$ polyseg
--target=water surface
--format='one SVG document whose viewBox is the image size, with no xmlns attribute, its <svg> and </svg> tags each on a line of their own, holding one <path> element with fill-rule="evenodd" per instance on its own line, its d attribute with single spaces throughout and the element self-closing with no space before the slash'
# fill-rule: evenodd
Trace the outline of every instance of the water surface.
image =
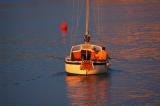
<svg viewBox="0 0 160 106">
<path fill-rule="evenodd" d="M 114 58 L 112 61 L 112 65 L 107 75 L 93 76 L 67 76 L 64 71 L 64 61 L 60 58 L 55 58 L 55 56 L 64 57 L 69 54 L 70 47 L 74 44 L 78 44 L 83 42 L 83 35 L 85 31 L 85 0 L 25 0 L 1 0 L 0 3 L 0 105 L 3 106 L 82 106 L 160 106 L 160 47 L 160 11 L 159 0 L 132 0 L 128 1 L 124 0 L 90 0 L 90 18 L 89 23 L 92 43 L 106 46 L 110 56 Z M 68 25 L 68 32 L 65 34 L 62 33 L 60 27 L 62 21 L 66 21 Z"/>
</svg>

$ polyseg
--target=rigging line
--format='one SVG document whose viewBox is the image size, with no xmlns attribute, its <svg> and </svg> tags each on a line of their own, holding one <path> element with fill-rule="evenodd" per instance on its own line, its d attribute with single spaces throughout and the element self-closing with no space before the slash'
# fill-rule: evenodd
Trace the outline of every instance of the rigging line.
<svg viewBox="0 0 160 106">
<path fill-rule="evenodd" d="M 60 56 L 55 56 L 54 55 L 50 56 L 51 58 L 60 60 L 64 60 L 64 57 Z"/>
<path fill-rule="evenodd" d="M 95 0 L 95 17 L 96 15 L 95 20 L 95 31 L 96 37 L 99 36 L 99 25 L 100 27 L 99 22 L 99 13 L 98 2 L 97 4 Z M 97 38 L 96 43 L 98 43 L 98 39 Z"/>
<path fill-rule="evenodd" d="M 102 27 L 103 27 L 102 24 L 102 9 L 101 5 L 99 6 L 100 10 L 100 23 L 101 29 L 100 27 L 101 32 L 100 30 L 100 35 L 101 35 L 103 30 Z"/>
<path fill-rule="evenodd" d="M 72 2 L 73 10 L 73 14 L 71 20 L 72 18 L 72 22 L 71 35 L 72 35 L 71 38 L 71 45 L 75 44 L 75 40 L 77 31 L 79 24 L 79 14 L 80 8 L 79 10 L 80 5 L 80 1 L 78 0 L 73 0 Z"/>
<path fill-rule="evenodd" d="M 104 16 L 103 12 L 104 8 L 102 4 L 101 9 L 101 19 L 102 29 L 102 33 L 104 33 L 104 27 L 103 20 L 104 22 L 104 18 L 103 14 Z"/>
<path fill-rule="evenodd" d="M 101 36 L 102 32 L 102 10 L 100 2 L 98 5 L 97 3 L 98 11 L 98 32 L 99 36 Z M 101 37 L 99 37 L 100 39 L 99 40 L 101 41 Z M 100 42 L 100 43 L 101 43 L 102 42 Z"/>
<path fill-rule="evenodd" d="M 92 20 L 91 24 L 92 22 L 92 27 L 93 31 L 92 29 L 93 38 L 92 36 L 93 41 L 92 39 L 93 43 L 96 43 L 96 40 L 94 40 L 96 36 L 93 35 L 96 35 L 96 27 L 95 29 L 96 23 L 96 16 L 95 18 L 96 14 L 95 9 L 96 11 L 95 7 L 96 1 L 94 0 L 92 4 L 92 16 L 90 17 L 94 17 L 90 20 Z"/>
<path fill-rule="evenodd" d="M 98 32 L 98 28 L 99 26 L 98 21 L 99 23 L 98 18 L 98 4 L 96 0 L 95 1 L 95 7 L 94 12 L 95 10 L 95 17 L 96 15 L 95 20 L 95 26 L 94 24 L 95 30 L 95 35 L 96 33 L 95 40 L 96 38 L 95 42 L 97 45 L 98 41 L 98 35 L 99 37 Z"/>
<path fill-rule="evenodd" d="M 75 28 L 74 26 L 75 30 L 75 37 L 76 39 L 77 35 L 79 35 L 78 31 L 79 33 L 78 27 L 79 29 L 79 25 L 80 11 L 80 0 L 77 0 L 77 4 L 76 2 L 77 5 L 76 8 L 75 21 Z M 76 40 L 75 39 L 75 41 L 76 41 Z"/>
<path fill-rule="evenodd" d="M 100 35 L 100 31 L 101 27 L 100 22 L 100 9 L 99 4 L 97 4 L 98 12 L 98 37 Z"/>
<path fill-rule="evenodd" d="M 74 15 L 75 11 L 74 13 L 75 7 L 74 3 L 75 5 L 74 1 L 76 0 L 72 0 L 72 9 L 73 7 L 72 11 L 71 22 L 71 29 L 70 38 L 70 42 L 71 46 L 72 46 L 74 42 L 73 43 L 74 33 L 73 34 L 74 31 L 74 20 L 73 22 L 74 18 Z"/>
<path fill-rule="evenodd" d="M 98 3 L 96 4 L 97 10 L 97 27 L 98 25 L 97 30 L 97 35 L 99 35 L 100 26 L 99 23 L 100 23 L 99 20 L 99 7 Z"/>
<path fill-rule="evenodd" d="M 74 27 L 73 26 L 73 22 L 72 22 L 71 26 L 70 39 L 70 45 L 72 46 L 74 42 L 73 41 L 73 33 Z M 70 18 L 73 20 L 73 16 Z"/>
<path fill-rule="evenodd" d="M 79 18 L 80 14 L 80 4 L 79 0 L 78 1 L 78 6 L 76 7 L 78 7 L 77 11 L 76 22 L 76 27 L 78 30 L 79 24 L 79 20 L 80 16 Z"/>
<path fill-rule="evenodd" d="M 103 24 L 104 19 L 103 15 L 104 16 L 103 12 L 104 8 L 103 3 L 104 2 L 103 0 L 101 5 L 100 3 L 100 18 L 101 30 L 100 35 L 103 36 L 105 36 L 104 33 L 105 32 L 104 27 L 105 24 Z M 103 42 L 106 40 L 101 39 L 103 45 Z M 103 37 L 99 37 L 101 38 Z"/>
<path fill-rule="evenodd" d="M 96 2 L 95 4 L 96 1 L 94 0 L 92 3 L 92 7 L 91 11 L 92 9 L 92 14 L 90 16 L 92 17 L 91 21 L 93 21 L 91 23 L 93 31 L 92 29 L 92 36 L 93 36 L 92 38 L 93 40 L 92 39 L 93 43 L 96 43 L 96 40 L 94 40 L 96 36 L 93 35 L 96 35 L 96 27 L 95 29 L 96 23 L 96 17 L 95 6 Z"/>
</svg>

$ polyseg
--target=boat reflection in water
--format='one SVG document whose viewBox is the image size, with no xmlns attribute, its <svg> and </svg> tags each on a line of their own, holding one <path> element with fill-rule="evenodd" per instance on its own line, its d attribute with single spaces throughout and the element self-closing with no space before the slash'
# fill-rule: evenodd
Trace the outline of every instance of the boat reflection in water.
<svg viewBox="0 0 160 106">
<path fill-rule="evenodd" d="M 67 95 L 70 101 L 70 105 L 73 106 L 106 106 L 104 105 L 108 104 L 108 98 L 109 80 L 109 75 L 104 74 L 106 75 L 101 75 L 95 76 L 97 75 L 87 76 L 66 76 L 66 80 L 67 90 Z"/>
</svg>

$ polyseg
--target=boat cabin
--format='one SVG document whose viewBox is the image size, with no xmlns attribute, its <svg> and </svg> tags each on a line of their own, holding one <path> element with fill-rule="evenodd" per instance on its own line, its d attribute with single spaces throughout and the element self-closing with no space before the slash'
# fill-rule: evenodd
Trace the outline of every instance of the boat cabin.
<svg viewBox="0 0 160 106">
<path fill-rule="evenodd" d="M 86 60 L 90 60 L 94 61 L 97 60 L 95 55 L 100 51 L 102 51 L 102 47 L 100 46 L 88 44 L 79 44 L 81 45 L 72 46 L 70 53 L 71 62 L 72 61 L 79 61 Z"/>
</svg>

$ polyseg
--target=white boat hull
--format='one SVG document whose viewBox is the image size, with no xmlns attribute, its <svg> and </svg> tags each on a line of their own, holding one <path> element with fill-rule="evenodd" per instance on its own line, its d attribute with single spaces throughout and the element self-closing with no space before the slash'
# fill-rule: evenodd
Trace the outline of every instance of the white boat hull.
<svg viewBox="0 0 160 106">
<path fill-rule="evenodd" d="M 84 75 L 99 74 L 106 73 L 108 69 L 109 65 L 109 63 L 104 62 L 98 63 L 94 63 L 93 65 L 93 69 L 89 70 L 84 70 L 79 67 L 81 66 L 80 62 L 74 62 L 76 63 L 72 62 L 74 63 L 70 62 L 65 62 L 65 71 L 69 74 L 75 74 Z"/>
</svg>

